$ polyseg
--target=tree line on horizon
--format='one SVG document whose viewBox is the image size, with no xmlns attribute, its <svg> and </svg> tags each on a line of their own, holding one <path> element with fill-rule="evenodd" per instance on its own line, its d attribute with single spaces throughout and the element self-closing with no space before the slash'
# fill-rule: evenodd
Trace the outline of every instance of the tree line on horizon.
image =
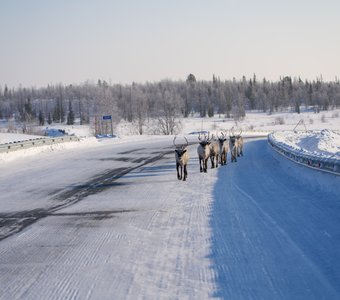
<svg viewBox="0 0 340 300">
<path fill-rule="evenodd" d="M 270 114 L 288 109 L 299 114 L 302 107 L 308 108 L 312 107 L 317 111 L 334 109 L 340 107 L 340 81 L 326 82 L 321 79 L 310 81 L 285 76 L 274 82 L 264 79 L 258 80 L 255 75 L 248 79 L 244 76 L 241 80 L 227 80 L 223 81 L 214 75 L 211 81 L 198 81 L 193 74 L 189 74 L 185 81 L 179 81 L 163 80 L 158 82 L 141 84 L 133 83 L 129 85 L 115 84 L 109 84 L 104 80 L 100 80 L 96 83 L 85 83 L 77 85 L 50 85 L 38 89 L 21 87 L 10 89 L 6 86 L 0 88 L 0 119 L 12 120 L 24 124 L 32 124 L 43 125 L 57 123 L 73 125 L 76 119 L 82 124 L 87 124 L 106 115 L 111 115 L 116 124 L 122 119 L 136 124 L 139 134 L 143 134 L 143 127 L 151 120 L 157 120 L 157 125 L 163 134 L 173 134 L 176 128 L 176 120 L 196 115 L 203 117 L 212 117 L 216 114 L 228 118 L 240 119 L 244 117 L 247 111 L 259 111 Z"/>
</svg>

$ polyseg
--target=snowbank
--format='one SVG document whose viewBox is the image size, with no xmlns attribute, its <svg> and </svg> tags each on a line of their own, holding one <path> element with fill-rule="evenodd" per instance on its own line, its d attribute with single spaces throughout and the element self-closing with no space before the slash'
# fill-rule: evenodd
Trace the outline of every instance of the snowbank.
<svg viewBox="0 0 340 300">
<path fill-rule="evenodd" d="M 273 148 L 288 158 L 296 162 L 307 166 L 325 171 L 332 172 L 340 174 L 340 132 L 335 130 L 317 130 L 313 131 L 285 131 L 272 133 L 268 136 L 268 140 Z"/>
<path fill-rule="evenodd" d="M 41 139 L 42 137 L 43 136 L 35 135 L 31 135 L 15 133 L 0 133 L 0 146 L 1 144 L 16 143 L 21 142 L 29 140 L 37 139 Z"/>
<path fill-rule="evenodd" d="M 56 151 L 76 149 L 83 147 L 95 146 L 99 144 L 97 139 L 93 137 L 91 138 L 73 139 L 63 141 L 56 139 L 50 139 L 51 141 L 54 140 L 54 142 L 48 142 L 45 144 L 40 143 L 45 140 L 40 138 L 32 141 L 38 141 L 33 145 L 29 145 L 26 143 L 30 140 L 24 139 L 21 141 L 9 142 L 8 146 L 11 147 L 7 153 L 6 151 L 0 152 L 0 162 L 7 162 L 16 160 L 20 158 L 26 158 L 48 152 L 52 152 Z M 16 140 L 13 135 L 12 134 L 12 139 Z M 21 145 L 25 145 L 21 147 Z"/>
</svg>

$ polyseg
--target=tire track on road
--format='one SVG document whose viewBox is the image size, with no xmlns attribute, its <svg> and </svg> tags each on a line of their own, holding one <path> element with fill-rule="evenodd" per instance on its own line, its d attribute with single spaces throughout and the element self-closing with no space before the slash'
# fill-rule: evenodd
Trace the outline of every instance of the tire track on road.
<svg viewBox="0 0 340 300">
<path fill-rule="evenodd" d="M 116 181 L 131 172 L 146 165 L 153 163 L 161 159 L 166 155 L 172 153 L 172 150 L 166 150 L 156 155 L 146 158 L 142 161 L 134 161 L 137 165 L 130 167 L 113 169 L 94 177 L 82 185 L 78 185 L 69 190 L 63 191 L 53 198 L 57 203 L 51 207 L 17 212 L 13 213 L 0 213 L 0 241 L 1 241 L 20 232 L 29 226 L 41 219 L 51 215 L 59 215 L 54 213 L 62 209 L 75 204 L 87 197 L 91 195 L 97 194 L 115 186 L 124 184 Z M 115 213 L 120 213 L 123 211 L 117 211 L 113 212 L 109 212 L 109 216 Z M 104 212 L 102 212 L 98 216 L 100 219 Z"/>
</svg>

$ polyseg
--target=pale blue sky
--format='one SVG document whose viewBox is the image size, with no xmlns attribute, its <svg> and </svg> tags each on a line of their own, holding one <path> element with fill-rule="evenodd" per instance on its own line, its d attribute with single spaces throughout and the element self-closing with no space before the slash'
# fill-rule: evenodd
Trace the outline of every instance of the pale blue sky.
<svg viewBox="0 0 340 300">
<path fill-rule="evenodd" d="M 193 72 L 198 80 L 210 80 L 214 74 L 222 79 L 239 79 L 244 75 L 248 78 L 256 74 L 258 78 L 265 78 L 275 81 L 282 75 L 299 76 L 303 79 L 315 79 L 322 74 L 324 80 L 334 80 L 340 77 L 340 0 L 281 0 L 166 0 L 49 0 L 0 0 L 0 85 L 14 87 L 19 85 L 40 87 L 49 84 L 77 84 L 87 80 L 96 81 L 100 78 L 112 83 L 152 82 L 164 79 L 185 80 L 188 74 Z"/>
</svg>

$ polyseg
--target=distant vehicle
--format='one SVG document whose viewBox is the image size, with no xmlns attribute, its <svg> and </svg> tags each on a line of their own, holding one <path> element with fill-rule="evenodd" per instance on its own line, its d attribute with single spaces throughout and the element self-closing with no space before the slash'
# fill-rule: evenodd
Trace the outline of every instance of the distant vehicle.
<svg viewBox="0 0 340 300">
<path fill-rule="evenodd" d="M 45 132 L 45 136 L 52 137 L 62 137 L 60 136 L 68 135 L 65 130 L 61 129 L 50 128 L 46 128 Z"/>
<path fill-rule="evenodd" d="M 104 138 L 115 138 L 118 136 L 114 134 L 97 134 L 96 137 L 97 138 L 99 139 Z"/>
</svg>

